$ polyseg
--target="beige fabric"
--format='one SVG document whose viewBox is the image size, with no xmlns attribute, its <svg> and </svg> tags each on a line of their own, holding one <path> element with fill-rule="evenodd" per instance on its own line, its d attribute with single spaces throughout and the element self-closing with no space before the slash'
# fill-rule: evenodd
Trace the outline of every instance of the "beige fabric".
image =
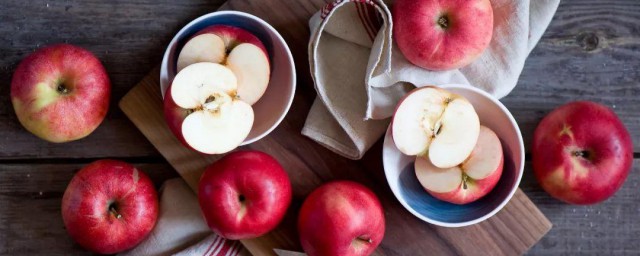
<svg viewBox="0 0 640 256">
<path fill-rule="evenodd" d="M 179 254 L 180 255 L 227 255 L 234 256 L 239 254 L 246 255 L 246 252 L 239 242 L 226 240 L 212 233 L 202 217 L 197 197 L 184 180 L 180 178 L 165 181 L 160 191 L 160 210 L 157 223 L 149 236 L 135 248 L 129 251 L 119 254 L 122 256 L 142 256 L 165 255 Z"/>
<path fill-rule="evenodd" d="M 311 35 L 309 46 L 309 58 L 311 73 L 318 95 L 309 113 L 302 133 L 335 152 L 351 159 L 359 159 L 384 134 L 396 104 L 405 93 L 417 86 L 457 83 L 468 84 L 481 88 L 498 98 L 506 96 L 515 86 L 528 55 L 537 43 L 551 20 L 560 0 L 491 0 L 494 11 L 494 27 L 492 43 L 480 58 L 468 66 L 457 70 L 435 72 L 422 69 L 409 63 L 393 44 L 391 12 L 382 0 L 337 0 L 315 14 L 310 21 Z M 371 37 L 371 29 L 376 30 Z"/>
</svg>

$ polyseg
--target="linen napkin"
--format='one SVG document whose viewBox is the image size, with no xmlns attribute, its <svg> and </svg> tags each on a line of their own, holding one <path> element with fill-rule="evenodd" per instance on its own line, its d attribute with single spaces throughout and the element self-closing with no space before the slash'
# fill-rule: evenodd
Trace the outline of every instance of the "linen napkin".
<svg viewBox="0 0 640 256">
<path fill-rule="evenodd" d="M 393 24 L 390 9 L 383 0 L 338 0 L 329 4 L 310 19 L 311 36 L 308 50 L 311 75 L 318 95 L 308 115 L 302 133 L 333 151 L 350 159 L 360 159 L 364 154 L 384 133 L 399 99 L 415 87 L 456 83 L 476 86 L 499 98 L 506 96 L 516 85 L 526 59 L 541 37 L 553 17 L 560 0 L 491 0 L 494 14 L 493 38 L 487 50 L 474 62 L 464 68 L 447 71 L 430 71 L 415 66 L 408 62 L 393 42 Z"/>
<path fill-rule="evenodd" d="M 244 255 L 249 255 L 242 246 L 240 242 L 227 240 L 211 233 L 200 212 L 197 197 L 184 180 L 180 178 L 166 180 L 160 190 L 160 211 L 156 225 L 148 237 L 135 248 L 118 255 L 125 256 L 179 255 L 223 255 L 227 256 Z"/>
</svg>

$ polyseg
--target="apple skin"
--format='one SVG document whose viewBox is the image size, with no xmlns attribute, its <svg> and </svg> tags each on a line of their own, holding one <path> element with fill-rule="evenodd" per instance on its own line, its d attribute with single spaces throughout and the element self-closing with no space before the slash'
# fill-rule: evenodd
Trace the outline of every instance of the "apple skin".
<svg viewBox="0 0 640 256">
<path fill-rule="evenodd" d="M 631 136 L 624 125 L 612 110 L 598 103 L 586 101 L 579 101 L 569 103 L 559 107 L 544 117 L 534 132 L 532 151 L 534 174 L 544 190 L 554 197 L 567 203 L 583 205 L 599 203 L 612 196 L 623 184 L 631 168 L 633 160 L 633 148 Z"/>
<path fill-rule="evenodd" d="M 231 43 L 232 48 L 241 43 L 249 43 L 257 46 L 264 52 L 266 56 L 270 56 L 269 55 L 264 45 L 260 39 L 251 33 L 241 28 L 225 25 L 212 25 L 201 30 L 191 38 L 195 37 L 199 35 L 211 33 L 217 35 L 222 38 L 225 43 Z"/>
<path fill-rule="evenodd" d="M 202 213 L 209 227 L 217 234 L 227 239 L 236 240 L 256 238 L 273 230 L 282 220 L 291 202 L 292 194 L 291 184 L 286 172 L 276 160 L 268 154 L 258 151 L 236 151 L 227 155 L 211 165 L 206 169 L 199 183 L 198 197 Z"/>
<path fill-rule="evenodd" d="M 197 151 L 190 146 L 186 141 L 182 133 L 182 125 L 185 119 L 189 114 L 189 110 L 182 108 L 176 104 L 172 97 L 171 90 L 171 86 L 165 91 L 164 104 L 164 114 L 165 120 L 169 128 L 179 141 L 186 147 L 192 150 Z"/>
<path fill-rule="evenodd" d="M 18 66 L 13 76 L 11 84 L 11 98 L 13 106 L 19 121 L 28 131 L 45 140 L 58 143 L 81 139 L 93 132 L 103 120 L 108 110 L 110 97 L 111 85 L 105 69 L 98 59 L 90 52 L 79 47 L 67 44 L 59 44 L 42 48 L 27 56 Z"/>
<path fill-rule="evenodd" d="M 344 256 L 367 255 L 372 254 L 384 237 L 385 225 L 384 213 L 381 205 L 374 193 L 361 184 L 349 181 L 335 181 L 324 184 L 313 191 L 305 200 L 300 211 L 298 221 L 298 230 L 303 249 L 310 256 L 321 255 L 326 256 L 337 255 Z"/>
<path fill-rule="evenodd" d="M 491 192 L 495 187 L 499 181 L 503 171 L 504 159 L 502 157 L 498 168 L 489 176 L 480 180 L 474 180 L 469 177 L 467 181 L 467 187 L 466 189 L 461 186 L 453 191 L 445 193 L 439 193 L 427 190 L 428 193 L 437 199 L 455 204 L 462 205 L 476 201 Z"/>
<path fill-rule="evenodd" d="M 65 227 L 70 236 L 83 247 L 91 251 L 102 254 L 112 254 L 131 249 L 145 239 L 155 225 L 158 214 L 158 198 L 154 185 L 147 175 L 133 166 L 124 162 L 112 160 L 100 160 L 87 165 L 74 176 L 65 191 L 62 201 L 62 215 Z"/>
<path fill-rule="evenodd" d="M 398 47 L 405 57 L 413 64 L 426 69 L 439 71 L 455 69 L 468 65 L 481 55 L 488 46 L 492 38 L 493 28 L 493 11 L 490 0 L 397 0 L 393 8 L 394 29 L 393 34 Z M 446 21 L 446 25 L 440 22 L 442 16 Z"/>
</svg>

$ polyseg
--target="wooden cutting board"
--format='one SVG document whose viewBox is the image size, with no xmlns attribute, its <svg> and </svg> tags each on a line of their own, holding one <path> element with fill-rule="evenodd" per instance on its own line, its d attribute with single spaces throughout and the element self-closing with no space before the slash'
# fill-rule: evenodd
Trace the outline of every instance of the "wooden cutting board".
<svg viewBox="0 0 640 256">
<path fill-rule="evenodd" d="M 274 255 L 273 248 L 301 251 L 295 226 L 297 213 L 304 197 L 320 184 L 328 180 L 345 179 L 357 181 L 369 187 L 378 195 L 385 210 L 386 226 L 385 238 L 376 252 L 377 255 L 421 255 L 425 254 L 442 255 L 511 255 L 524 253 L 551 229 L 552 225 L 522 191 L 518 190 L 511 201 L 495 216 L 479 224 L 463 228 L 443 228 L 425 223 L 413 216 L 398 203 L 387 185 L 382 168 L 381 142 L 377 143 L 361 161 L 353 161 L 340 157 L 300 134 L 302 127 L 315 95 L 309 72 L 306 53 L 309 30 L 307 24 L 309 18 L 327 3 L 321 0 L 230 0 L 221 8 L 243 11 L 259 16 L 271 24 L 280 32 L 291 48 L 297 67 L 298 82 L 296 95 L 291 110 L 279 127 L 268 136 L 246 148 L 261 150 L 275 157 L 287 170 L 293 186 L 294 200 L 284 220 L 276 230 L 261 238 L 241 241 L 253 255 Z M 205 156 L 186 149 L 173 135 L 165 124 L 159 82 L 159 72 L 157 68 L 131 90 L 119 103 L 121 109 L 194 190 L 205 167 L 219 158 L 219 156 Z"/>
</svg>

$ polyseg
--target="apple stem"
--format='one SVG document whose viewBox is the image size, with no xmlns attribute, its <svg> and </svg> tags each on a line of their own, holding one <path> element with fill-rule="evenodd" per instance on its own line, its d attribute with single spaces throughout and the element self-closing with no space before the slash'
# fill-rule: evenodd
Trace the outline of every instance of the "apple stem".
<svg viewBox="0 0 640 256">
<path fill-rule="evenodd" d="M 109 208 L 109 212 L 118 219 L 121 219 L 122 217 L 122 215 L 118 213 L 115 206 L 113 205 L 112 204 Z"/>
<path fill-rule="evenodd" d="M 448 18 L 444 15 L 442 16 L 438 19 L 438 24 L 441 28 L 445 29 L 448 28 Z"/>
<path fill-rule="evenodd" d="M 467 189 L 467 185 L 468 177 L 466 174 L 463 174 L 463 189 L 467 190 L 465 189 Z"/>
<path fill-rule="evenodd" d="M 63 94 L 67 94 L 69 91 L 64 85 L 63 83 L 59 83 L 56 89 L 59 92 L 57 93 Z"/>
<path fill-rule="evenodd" d="M 573 152 L 574 156 L 579 157 L 585 158 L 589 158 L 589 152 L 587 151 L 581 150 L 583 151 L 575 151 Z"/>
<path fill-rule="evenodd" d="M 371 238 L 365 238 L 367 239 L 359 237 L 357 239 L 367 243 L 371 243 L 373 242 Z"/>
</svg>

